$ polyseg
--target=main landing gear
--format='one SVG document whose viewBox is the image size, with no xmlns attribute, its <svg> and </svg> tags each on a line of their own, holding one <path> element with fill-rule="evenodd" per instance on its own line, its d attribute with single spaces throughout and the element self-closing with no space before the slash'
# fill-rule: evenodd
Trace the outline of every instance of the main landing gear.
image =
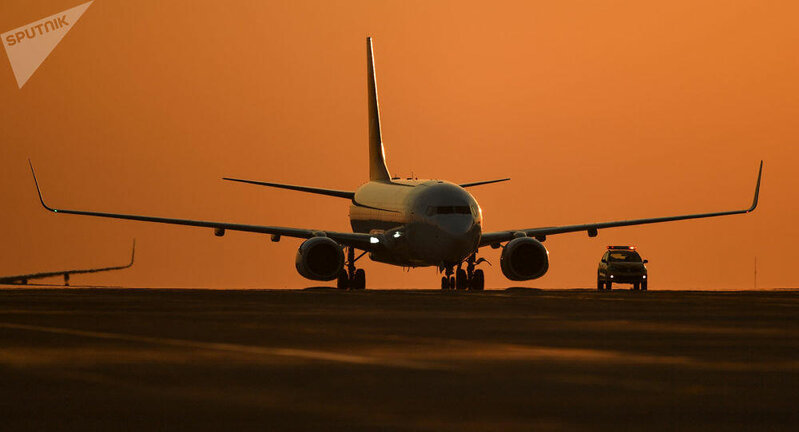
<svg viewBox="0 0 799 432">
<path fill-rule="evenodd" d="M 457 271 L 454 266 L 448 266 L 444 267 L 444 275 L 441 280 L 441 290 L 449 290 L 449 289 L 480 291 L 484 290 L 484 284 L 485 280 L 483 270 L 474 267 L 485 259 L 476 260 L 475 254 L 471 254 L 466 261 L 467 265 L 465 270 L 461 268 L 463 263 L 457 264 Z"/>
<path fill-rule="evenodd" d="M 347 258 L 345 265 L 346 268 L 340 272 L 337 281 L 337 288 L 341 289 L 362 290 L 366 288 L 366 280 L 365 271 L 362 269 L 356 269 L 355 264 L 356 261 L 366 254 L 366 252 L 364 252 L 356 258 L 354 255 L 354 247 L 348 247 Z"/>
</svg>

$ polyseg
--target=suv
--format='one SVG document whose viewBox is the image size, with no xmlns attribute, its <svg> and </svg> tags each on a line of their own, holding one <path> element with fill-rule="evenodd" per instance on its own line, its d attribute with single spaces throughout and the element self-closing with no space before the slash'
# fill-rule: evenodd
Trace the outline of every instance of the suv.
<svg viewBox="0 0 799 432">
<path fill-rule="evenodd" d="M 611 290 L 613 283 L 628 283 L 633 285 L 633 290 L 647 290 L 648 278 L 646 264 L 648 260 L 642 260 L 634 246 L 608 246 L 607 250 L 600 260 L 597 275 L 597 290 Z"/>
</svg>

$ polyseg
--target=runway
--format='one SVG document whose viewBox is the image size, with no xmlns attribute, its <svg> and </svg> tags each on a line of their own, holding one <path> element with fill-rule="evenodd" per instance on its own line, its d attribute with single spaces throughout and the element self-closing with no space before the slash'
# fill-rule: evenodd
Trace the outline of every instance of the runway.
<svg viewBox="0 0 799 432">
<path fill-rule="evenodd" d="M 653 291 L 646 292 L 574 290 L 552 291 L 517 289 L 479 293 L 426 291 L 246 290 L 65 289 L 9 288 L 0 290 L 0 421 L 2 430 L 256 430 L 513 431 L 595 429 L 702 430 L 737 429 L 796 430 L 799 421 L 799 291 L 729 292 Z"/>
</svg>

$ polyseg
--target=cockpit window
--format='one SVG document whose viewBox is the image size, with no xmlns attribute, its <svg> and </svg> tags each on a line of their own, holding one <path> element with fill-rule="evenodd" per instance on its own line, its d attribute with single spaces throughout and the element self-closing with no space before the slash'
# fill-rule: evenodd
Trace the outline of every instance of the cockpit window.
<svg viewBox="0 0 799 432">
<path fill-rule="evenodd" d="M 477 205 L 473 205 L 470 207 L 472 215 L 476 218 L 480 217 L 480 210 L 478 206 Z"/>
<path fill-rule="evenodd" d="M 471 208 L 467 205 L 462 206 L 432 206 L 428 207 L 427 211 L 427 215 L 432 216 L 432 215 L 449 214 L 471 214 Z"/>
</svg>

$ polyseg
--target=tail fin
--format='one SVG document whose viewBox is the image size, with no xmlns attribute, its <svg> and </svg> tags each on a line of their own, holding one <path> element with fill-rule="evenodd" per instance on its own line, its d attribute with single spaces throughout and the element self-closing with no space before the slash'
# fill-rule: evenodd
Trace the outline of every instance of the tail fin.
<svg viewBox="0 0 799 432">
<path fill-rule="evenodd" d="M 373 53 L 372 41 L 371 37 L 367 37 L 367 57 L 368 67 L 367 72 L 369 123 L 369 162 L 370 180 L 375 181 L 390 181 L 390 175 L 385 163 L 385 158 L 381 132 L 378 98 Z"/>
</svg>

